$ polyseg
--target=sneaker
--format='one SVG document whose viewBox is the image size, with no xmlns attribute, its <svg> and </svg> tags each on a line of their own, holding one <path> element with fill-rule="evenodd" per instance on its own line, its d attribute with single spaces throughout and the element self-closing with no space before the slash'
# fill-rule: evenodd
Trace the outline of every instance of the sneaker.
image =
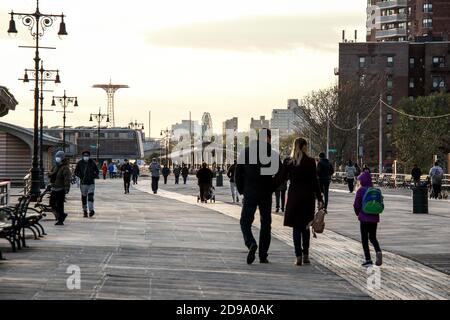
<svg viewBox="0 0 450 320">
<path fill-rule="evenodd" d="M 89 213 L 89 217 L 93 217 L 95 215 L 95 211 L 93 210 Z"/>
<path fill-rule="evenodd" d="M 88 217 L 88 213 L 85 209 L 84 211 L 84 217 L 87 218 Z"/>
<path fill-rule="evenodd" d="M 263 264 L 268 264 L 269 262 L 270 261 L 266 258 L 260 258 L 260 263 Z"/>
<path fill-rule="evenodd" d="M 247 264 L 251 264 L 253 263 L 255 259 L 255 255 L 258 247 L 256 244 L 252 244 L 249 250 L 247 258 Z"/>
<path fill-rule="evenodd" d="M 303 262 L 302 256 L 298 256 L 300 257 L 296 257 L 295 265 L 298 266 L 302 266 Z"/>
<path fill-rule="evenodd" d="M 374 263 L 370 260 L 365 262 L 362 264 L 362 266 L 368 268 L 366 267 L 371 267 L 373 264 Z"/>
<path fill-rule="evenodd" d="M 382 264 L 382 252 L 380 251 L 381 252 L 377 252 L 376 255 L 376 263 L 375 261 L 376 266 L 381 266 Z"/>
<path fill-rule="evenodd" d="M 308 254 L 304 254 L 303 259 L 303 263 L 306 264 L 310 264 L 309 256 Z"/>
</svg>

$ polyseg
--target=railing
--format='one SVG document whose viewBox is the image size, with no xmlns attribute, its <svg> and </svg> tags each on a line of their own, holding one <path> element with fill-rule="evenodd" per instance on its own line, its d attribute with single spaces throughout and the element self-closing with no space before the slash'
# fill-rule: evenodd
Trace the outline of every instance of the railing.
<svg viewBox="0 0 450 320">
<path fill-rule="evenodd" d="M 0 182 L 0 206 L 4 206 L 9 205 L 10 201 L 11 185 L 12 184 L 8 181 L 4 182 Z"/>
<path fill-rule="evenodd" d="M 414 185 L 411 174 L 397 174 L 385 173 L 381 174 L 375 173 L 371 173 L 373 184 L 379 187 L 392 188 L 410 188 Z M 336 172 L 332 177 L 332 182 L 345 184 L 346 173 L 344 172 Z M 444 174 L 442 182 L 442 190 L 450 190 L 450 174 Z M 421 175 L 421 183 L 428 183 L 429 179 L 429 175 Z"/>
<path fill-rule="evenodd" d="M 392 14 L 394 15 L 390 15 L 384 16 L 376 17 L 376 23 L 385 23 L 402 22 L 406 22 L 407 20 L 407 15 L 405 14 Z"/>
<path fill-rule="evenodd" d="M 395 36 L 406 36 L 406 29 L 404 28 L 394 28 L 392 29 L 382 30 L 376 31 L 376 35 L 375 33 L 376 38 L 397 37 Z"/>
<path fill-rule="evenodd" d="M 390 1 L 380 1 L 375 4 L 381 9 L 386 9 L 398 7 L 403 7 L 407 6 L 407 0 L 394 0 Z"/>
</svg>

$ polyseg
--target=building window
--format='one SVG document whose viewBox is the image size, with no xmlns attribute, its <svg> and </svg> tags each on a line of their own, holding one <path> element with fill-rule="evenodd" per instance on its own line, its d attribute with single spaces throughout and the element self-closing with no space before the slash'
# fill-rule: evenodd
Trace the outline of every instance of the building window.
<svg viewBox="0 0 450 320">
<path fill-rule="evenodd" d="M 436 89 L 445 88 L 445 78 L 441 76 L 433 76 L 432 79 L 432 83 L 433 89 Z"/>
<path fill-rule="evenodd" d="M 387 103 L 388 105 L 392 105 L 393 101 L 393 99 L 392 95 L 387 95 L 386 97 Z"/>
<path fill-rule="evenodd" d="M 430 18 L 427 18 L 423 19 L 423 28 L 432 28 L 432 19 Z"/>
<path fill-rule="evenodd" d="M 90 133 L 86 132 L 85 134 L 84 132 L 84 137 L 86 138 L 90 138 Z"/>
<path fill-rule="evenodd" d="M 423 12 L 426 13 L 432 13 L 433 11 L 433 7 L 432 3 L 427 3 L 423 4 Z"/>
<path fill-rule="evenodd" d="M 392 76 L 388 76 L 387 81 L 387 87 L 388 89 L 392 89 L 393 87 L 393 81 Z"/>
<path fill-rule="evenodd" d="M 101 138 L 105 138 L 105 133 L 100 133 L 99 137 Z"/>
<path fill-rule="evenodd" d="M 414 88 L 415 87 L 415 83 L 414 78 L 410 78 L 409 81 L 409 88 Z"/>
<path fill-rule="evenodd" d="M 364 57 L 359 57 L 359 66 L 360 68 L 364 68 L 366 65 L 366 58 Z"/>
<path fill-rule="evenodd" d="M 433 66 L 434 67 L 438 67 L 442 68 L 445 67 L 445 57 L 441 56 L 434 56 L 432 60 Z"/>
<path fill-rule="evenodd" d="M 393 67 L 394 63 L 394 57 L 392 56 L 388 56 L 387 59 L 387 66 L 389 67 Z"/>
<path fill-rule="evenodd" d="M 410 68 L 414 68 L 415 66 L 415 58 L 410 58 L 409 61 L 409 66 Z"/>
</svg>

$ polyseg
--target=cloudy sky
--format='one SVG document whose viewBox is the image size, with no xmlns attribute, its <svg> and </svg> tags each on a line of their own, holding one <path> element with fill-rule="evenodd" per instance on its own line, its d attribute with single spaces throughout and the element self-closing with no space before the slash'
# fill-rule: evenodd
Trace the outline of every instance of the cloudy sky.
<svg viewBox="0 0 450 320">
<path fill-rule="evenodd" d="M 354 29 L 358 29 L 360 41 L 364 40 L 366 0 L 313 0 L 166 0 L 162 1 L 148 0 L 40 0 L 41 13 L 65 13 L 68 36 L 64 41 L 57 37 L 59 22 L 47 30 L 42 40 L 42 46 L 56 46 L 57 50 L 41 50 L 45 68 L 61 70 L 62 83 L 56 87 L 50 83 L 45 87 L 55 93 L 47 93 L 46 105 L 50 107 L 50 95 L 62 95 L 65 89 L 68 95 L 78 95 L 80 105 L 73 114 L 68 114 L 68 126 L 89 125 L 89 114 L 101 108 L 106 112 L 106 94 L 101 90 L 92 88 L 92 84 L 110 82 L 129 85 L 130 89 L 119 90 L 116 96 L 116 125 L 127 125 L 131 120 L 145 123 L 148 128 L 148 111 L 152 110 L 152 136 L 159 136 L 159 130 L 188 117 L 191 110 L 194 119 L 201 119 L 203 112 L 208 111 L 212 115 L 214 131 L 221 130 L 223 120 L 236 116 L 240 118 L 240 130 L 247 129 L 251 117 L 270 116 L 272 108 L 286 108 L 288 98 L 300 98 L 309 91 L 327 86 L 337 81 L 332 70 L 338 63 L 338 44 L 343 28 L 351 38 Z M 0 48 L 3 56 L 0 62 L 0 85 L 8 87 L 20 103 L 15 111 L 0 120 L 32 127 L 33 84 L 24 84 L 17 80 L 23 73 L 23 68 L 33 68 L 33 49 L 18 48 L 18 45 L 33 45 L 29 31 L 16 19 L 19 35 L 14 39 L 7 36 L 9 12 L 34 12 L 36 0 L 0 0 Z M 46 112 L 46 124 L 53 126 L 62 124 L 61 113 Z"/>
</svg>

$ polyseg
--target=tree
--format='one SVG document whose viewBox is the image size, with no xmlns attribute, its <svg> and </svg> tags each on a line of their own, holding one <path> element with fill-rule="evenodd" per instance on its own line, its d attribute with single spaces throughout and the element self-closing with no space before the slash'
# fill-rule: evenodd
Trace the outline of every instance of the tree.
<svg viewBox="0 0 450 320">
<path fill-rule="evenodd" d="M 441 159 L 450 152 L 450 139 L 449 135 L 450 129 L 450 117 L 446 117 L 437 119 L 421 119 L 413 118 L 401 115 L 394 131 L 394 142 L 397 149 L 399 162 L 402 163 L 407 171 L 411 170 L 412 166 L 416 164 L 423 169 L 428 168 L 433 164 L 433 155 L 438 155 Z M 427 117 L 437 116 L 450 113 L 450 94 L 443 93 L 439 93 L 430 96 L 420 97 L 412 101 L 409 99 L 404 99 L 398 104 L 398 109 L 408 114 Z"/>
</svg>

